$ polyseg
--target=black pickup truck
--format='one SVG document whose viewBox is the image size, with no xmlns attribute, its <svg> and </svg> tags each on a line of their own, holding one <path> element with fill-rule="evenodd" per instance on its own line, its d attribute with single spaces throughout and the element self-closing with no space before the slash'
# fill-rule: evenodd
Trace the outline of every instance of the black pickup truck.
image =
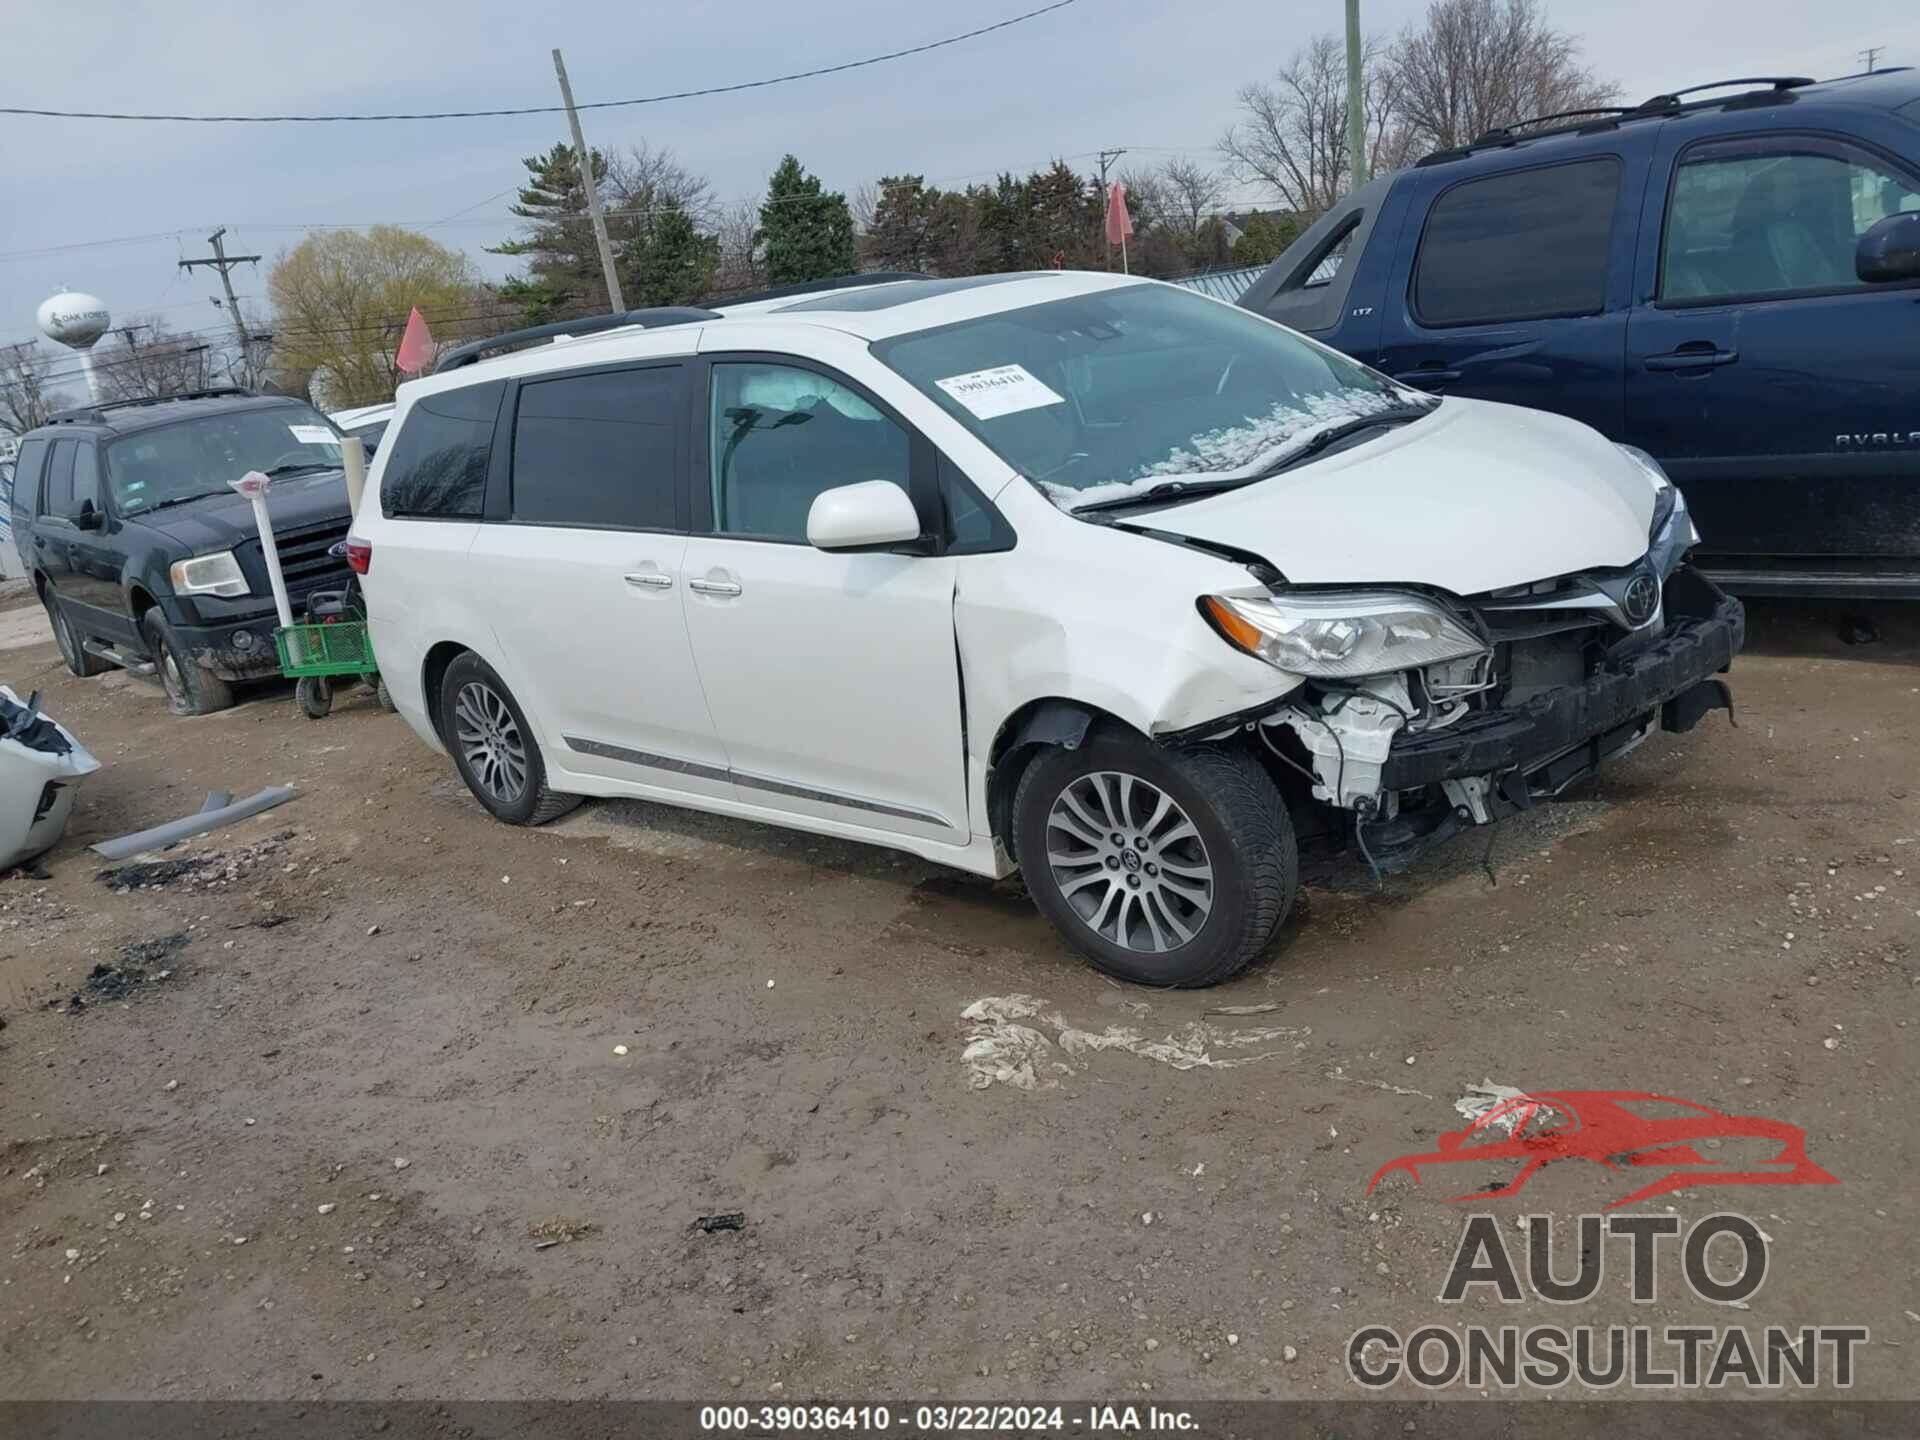
<svg viewBox="0 0 1920 1440">
<path fill-rule="evenodd" d="M 159 675 L 175 713 L 205 714 L 233 704 L 233 683 L 279 673 L 272 634 L 277 624 L 262 546 L 248 502 L 229 483 L 255 469 L 273 477 L 268 504 L 287 588 L 297 617 L 311 592 L 344 584 L 348 567 L 327 552 L 346 535 L 350 517 L 337 428 L 304 401 L 228 389 L 84 407 L 60 413 L 24 437 L 17 458 L 11 517 L 15 545 L 47 611 L 63 657 L 75 675 L 94 675 L 111 665 Z"/>
</svg>

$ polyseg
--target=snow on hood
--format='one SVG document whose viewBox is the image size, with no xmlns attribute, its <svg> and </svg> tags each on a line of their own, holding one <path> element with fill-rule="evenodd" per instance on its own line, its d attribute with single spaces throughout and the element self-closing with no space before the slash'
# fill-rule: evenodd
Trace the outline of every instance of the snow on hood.
<svg viewBox="0 0 1920 1440">
<path fill-rule="evenodd" d="M 1428 397 L 1418 392 L 1375 392 L 1352 390 L 1309 395 L 1296 403 L 1276 402 L 1265 416 L 1251 417 L 1241 424 L 1205 432 L 1190 439 L 1190 448 L 1176 448 L 1159 461 L 1144 465 L 1123 480 L 1082 488 L 1041 481 L 1040 488 L 1068 511 L 1142 492 L 1171 477 L 1190 477 L 1217 480 L 1253 473 L 1277 461 L 1304 439 L 1320 430 L 1389 410 L 1425 403 Z"/>
<path fill-rule="evenodd" d="M 1364 443 L 1237 490 L 1167 507 L 1126 512 L 1123 521 L 1257 553 L 1295 584 L 1423 584 L 1467 595 L 1596 568 L 1629 566 L 1648 551 L 1653 492 L 1641 469 L 1596 431 L 1564 417 L 1488 402 L 1447 399 L 1435 413 Z"/>
</svg>

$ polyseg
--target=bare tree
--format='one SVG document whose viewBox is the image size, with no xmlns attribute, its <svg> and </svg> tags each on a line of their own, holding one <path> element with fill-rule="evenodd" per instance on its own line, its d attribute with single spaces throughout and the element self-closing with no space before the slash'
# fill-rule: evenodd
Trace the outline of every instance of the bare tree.
<svg viewBox="0 0 1920 1440">
<path fill-rule="evenodd" d="M 758 246 L 759 214 L 758 201 L 743 200 L 719 208 L 713 222 L 713 231 L 720 241 L 720 258 L 714 281 L 715 292 L 720 295 L 744 293 L 765 285 L 765 267 Z"/>
<path fill-rule="evenodd" d="M 611 226 L 616 232 L 644 231 L 653 213 L 670 204 L 678 206 L 699 229 L 711 226 L 718 206 L 708 181 L 680 163 L 670 148 L 653 149 L 643 142 L 606 156 L 605 201 Z"/>
<path fill-rule="evenodd" d="M 138 318 L 120 325 L 95 353 L 102 392 L 110 399 L 153 398 L 202 388 L 207 381 L 209 345 L 204 341 L 172 332 L 154 317 Z"/>
<path fill-rule="evenodd" d="M 1604 106 L 1618 95 L 1618 87 L 1597 77 L 1581 60 L 1579 39 L 1551 27 L 1537 0 L 1436 0 L 1422 25 L 1408 28 L 1394 43 L 1387 58 L 1398 87 L 1398 101 L 1405 124 L 1431 147 L 1446 148 L 1467 144 L 1494 129 L 1541 116 Z"/>
<path fill-rule="evenodd" d="M 52 414 L 67 404 L 67 397 L 57 388 L 54 379 L 56 357 L 33 342 L 0 348 L 0 427 L 20 435 L 44 423 Z"/>
<path fill-rule="evenodd" d="M 1237 177 L 1265 185 L 1285 207 L 1312 219 L 1333 205 L 1348 187 L 1346 78 L 1344 44 L 1329 34 L 1315 37 L 1268 82 L 1248 84 L 1238 94 L 1244 117 L 1226 132 L 1218 148 Z M 1364 120 L 1371 168 L 1377 173 L 1402 163 L 1408 148 L 1397 101 L 1397 74 L 1387 62 L 1386 44 L 1377 38 L 1366 41 L 1362 56 Z"/>
<path fill-rule="evenodd" d="M 1165 228 L 1185 241 L 1191 241 L 1222 208 L 1229 188 L 1227 175 L 1185 157 L 1175 157 L 1150 172 L 1124 174 L 1129 204 L 1137 220 Z"/>
</svg>

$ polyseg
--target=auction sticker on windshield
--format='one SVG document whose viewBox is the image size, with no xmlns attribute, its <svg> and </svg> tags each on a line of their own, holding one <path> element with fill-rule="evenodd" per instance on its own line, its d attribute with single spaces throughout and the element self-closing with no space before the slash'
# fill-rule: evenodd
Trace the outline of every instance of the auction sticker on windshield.
<svg viewBox="0 0 1920 1440">
<path fill-rule="evenodd" d="M 938 386 L 962 404 L 978 419 L 988 420 L 1028 410 L 1064 403 L 1064 398 L 1035 377 L 1021 365 L 1011 364 L 935 380 Z"/>
<path fill-rule="evenodd" d="M 324 426 L 305 424 L 291 424 L 287 427 L 295 440 L 302 444 L 337 444 L 338 438 L 331 430 Z"/>
</svg>

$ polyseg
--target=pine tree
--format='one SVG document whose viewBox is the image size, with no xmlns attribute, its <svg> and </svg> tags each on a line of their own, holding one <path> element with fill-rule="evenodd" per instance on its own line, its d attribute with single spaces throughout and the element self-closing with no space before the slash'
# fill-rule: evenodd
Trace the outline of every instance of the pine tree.
<svg viewBox="0 0 1920 1440">
<path fill-rule="evenodd" d="M 608 297 L 584 194 L 576 152 L 569 145 L 555 144 L 547 153 L 522 159 L 530 178 L 520 191 L 511 213 L 531 222 L 530 233 L 490 248 L 490 254 L 530 257 L 527 274 L 504 282 L 500 297 L 520 307 L 523 324 L 541 324 L 565 315 L 606 309 Z M 592 159 L 596 186 L 605 181 L 606 157 L 593 150 Z"/>
<path fill-rule="evenodd" d="M 629 243 L 624 254 L 623 283 L 628 304 L 640 306 L 686 305 L 702 298 L 711 290 L 719 259 L 719 240 L 714 236 L 701 234 L 679 201 L 670 197 L 660 200 L 646 226 Z"/>
<path fill-rule="evenodd" d="M 853 274 L 858 264 L 852 216 L 843 193 L 823 191 L 819 179 L 806 173 L 795 156 L 788 154 L 772 176 L 760 213 L 759 240 L 764 244 L 768 277 L 774 286 Z"/>
</svg>

